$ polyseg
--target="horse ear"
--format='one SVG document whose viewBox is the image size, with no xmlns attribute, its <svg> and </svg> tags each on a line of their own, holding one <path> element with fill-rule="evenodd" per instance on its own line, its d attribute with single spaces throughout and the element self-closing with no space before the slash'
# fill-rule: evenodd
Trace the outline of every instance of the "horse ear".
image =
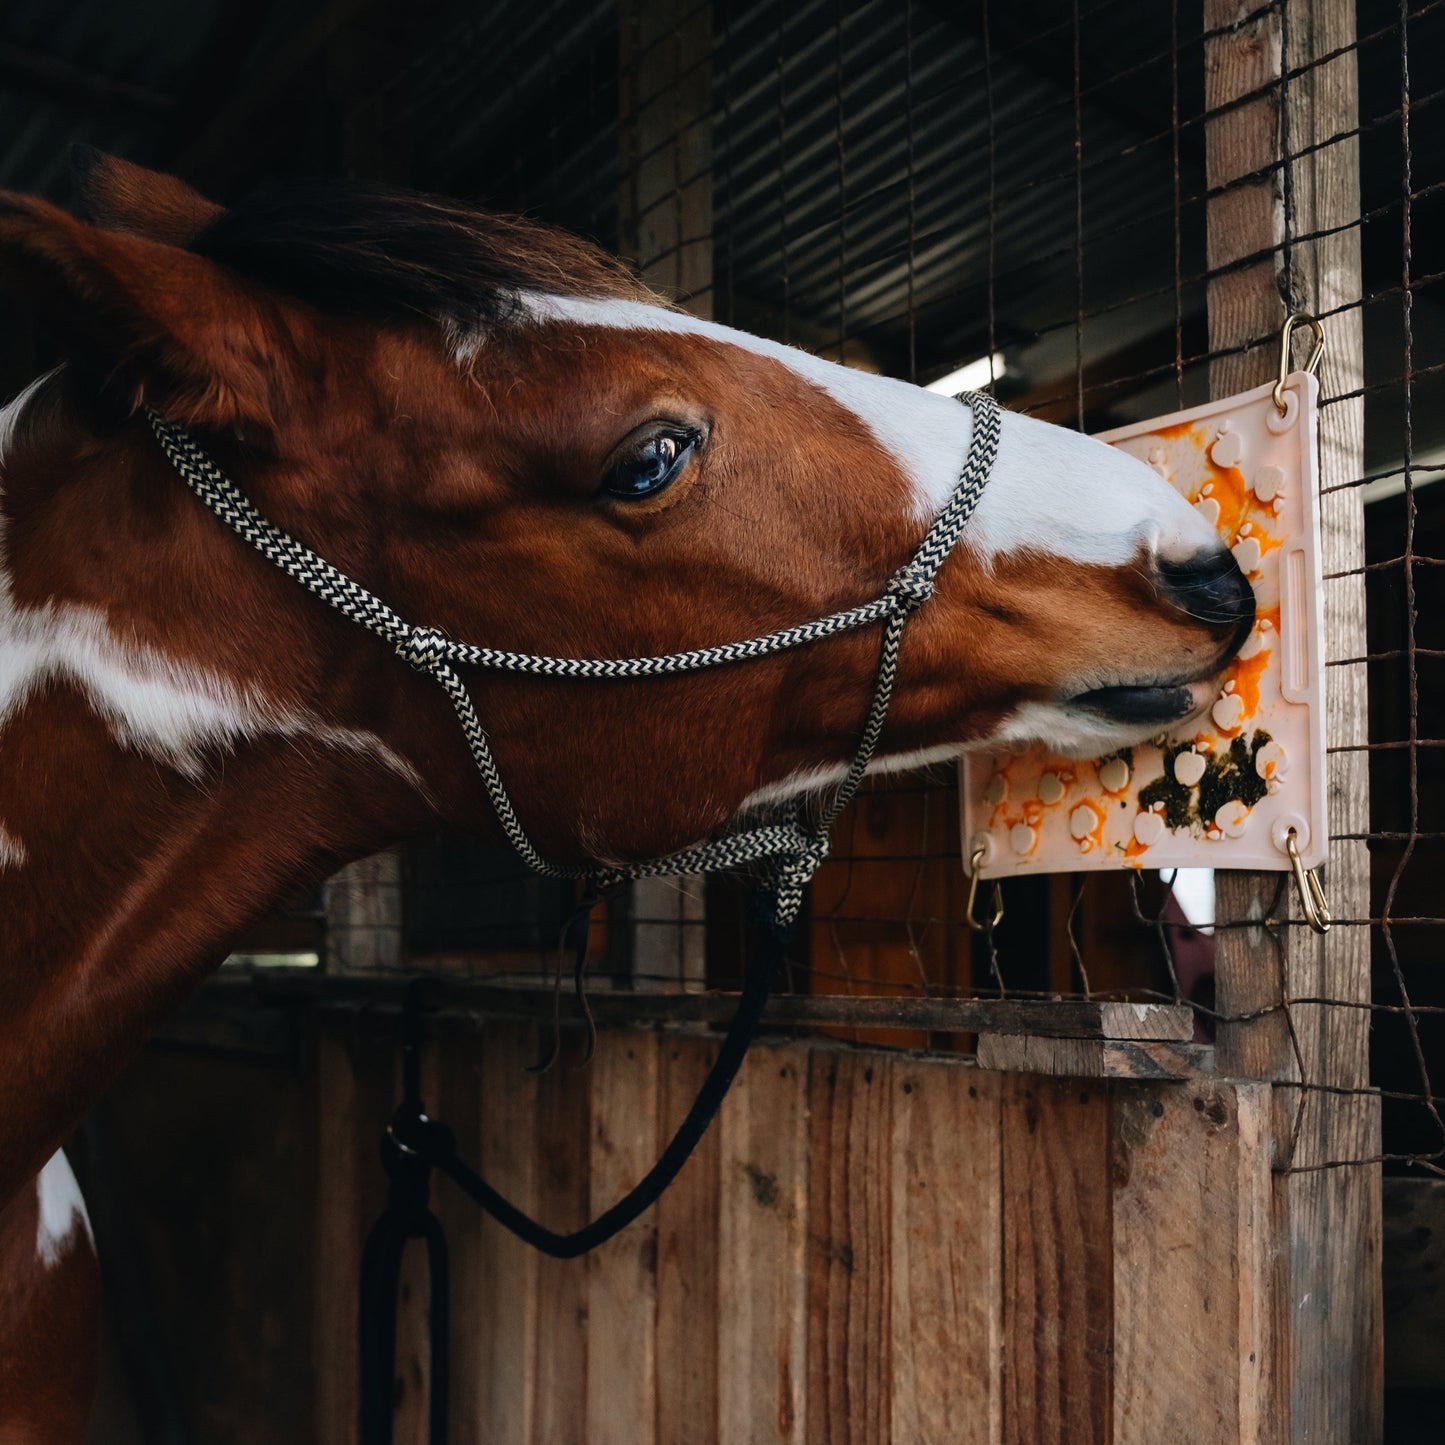
<svg viewBox="0 0 1445 1445">
<path fill-rule="evenodd" d="M 218 428 L 248 423 L 272 427 L 293 374 L 296 343 L 306 324 L 303 309 L 249 283 L 229 270 L 181 248 L 132 233 L 99 229 L 38 198 L 0 191 L 0 293 L 56 336 L 67 356 L 94 369 L 129 407 L 151 404 L 179 420 Z"/>
<path fill-rule="evenodd" d="M 71 149 L 71 165 L 78 195 L 77 211 L 81 218 L 100 228 L 134 233 L 175 246 L 186 247 L 226 211 L 176 177 L 150 170 L 82 143 Z"/>
</svg>

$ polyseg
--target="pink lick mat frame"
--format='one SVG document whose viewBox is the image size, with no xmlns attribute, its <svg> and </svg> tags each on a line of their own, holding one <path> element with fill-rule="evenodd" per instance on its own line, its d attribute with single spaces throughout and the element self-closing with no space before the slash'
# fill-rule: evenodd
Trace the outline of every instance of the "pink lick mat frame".
<svg viewBox="0 0 1445 1445">
<path fill-rule="evenodd" d="M 1210 713 L 1183 730 L 1097 760 L 1066 759 L 1039 748 L 970 754 L 961 763 L 962 832 L 965 864 L 982 848 L 982 877 L 1103 869 L 1201 867 L 1286 871 L 1286 836 L 1293 827 L 1304 867 L 1322 864 L 1328 849 L 1325 776 L 1323 632 L 1317 442 L 1318 382 L 1311 374 L 1295 373 L 1286 382 L 1284 416 L 1274 406 L 1272 384 L 1223 400 L 1104 433 L 1099 437 L 1150 464 L 1214 522 L 1256 590 L 1257 624 L 1227 672 Z"/>
</svg>

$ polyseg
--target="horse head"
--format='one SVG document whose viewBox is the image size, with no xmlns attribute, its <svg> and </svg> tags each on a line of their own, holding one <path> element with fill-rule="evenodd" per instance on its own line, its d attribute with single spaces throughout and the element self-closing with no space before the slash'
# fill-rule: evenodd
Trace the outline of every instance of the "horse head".
<svg viewBox="0 0 1445 1445">
<path fill-rule="evenodd" d="M 122 1059 L 253 917 L 342 862 L 440 822 L 486 831 L 496 824 L 450 704 L 434 684 L 268 564 L 186 492 L 141 411 L 185 425 L 259 510 L 417 624 L 500 650 L 581 658 L 641 657 L 743 640 L 877 598 L 953 492 L 975 424 L 970 406 L 682 314 L 593 246 L 545 227 L 422 196 L 361 186 L 289 187 L 224 211 L 177 181 L 91 154 L 83 220 L 36 198 L 0 195 L 0 289 L 58 339 L 65 361 L 0 416 L 0 1009 L 15 1023 L 0 1061 L 0 1091 L 31 1101 L 0 1140 L 0 1195 L 38 1166 Z M 907 629 L 877 766 L 891 767 L 1015 740 L 1098 754 L 1181 722 L 1202 708 L 1253 616 L 1252 592 L 1208 524 L 1145 465 L 1073 432 L 1009 414 L 983 498 Z M 657 855 L 705 837 L 740 811 L 840 775 L 867 713 L 880 644 L 874 627 L 710 671 L 630 681 L 475 675 L 466 679 L 518 813 L 544 855 L 577 864 Z"/>
<path fill-rule="evenodd" d="M 143 403 L 190 426 L 263 512 L 417 622 L 500 649 L 588 658 L 654 654 L 742 639 L 875 597 L 953 490 L 974 424 L 968 405 L 684 314 L 649 293 L 603 253 L 560 232 L 423 196 L 349 184 L 283 188 L 226 212 L 172 179 L 92 156 L 86 179 L 90 224 L 36 200 L 9 196 L 0 215 L 0 269 L 12 294 L 63 337 L 69 364 L 19 411 L 5 453 L 9 629 L 49 616 L 198 696 L 231 699 L 233 716 L 155 696 L 150 720 L 108 695 L 115 739 L 190 772 L 275 730 L 334 740 L 360 769 L 404 776 L 429 815 L 485 827 L 487 811 L 450 712 L 424 683 L 239 546 L 180 489 L 136 411 Z M 1097 754 L 1138 740 L 1199 711 L 1254 615 L 1251 590 L 1208 523 L 1143 463 L 1061 427 L 1007 414 L 990 482 L 930 601 L 911 622 L 879 762 L 884 768 L 1014 740 Z M 664 851 L 705 835 L 743 807 L 832 777 L 848 759 L 868 700 L 878 641 L 865 633 L 705 674 L 639 682 L 483 678 L 477 704 L 519 811 L 544 848 L 563 858 L 621 858 Z"/>
</svg>

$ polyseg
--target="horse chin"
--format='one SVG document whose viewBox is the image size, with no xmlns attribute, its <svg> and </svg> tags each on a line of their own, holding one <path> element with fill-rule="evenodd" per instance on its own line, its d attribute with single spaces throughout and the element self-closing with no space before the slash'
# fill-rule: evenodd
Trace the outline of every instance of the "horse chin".
<svg viewBox="0 0 1445 1445">
<path fill-rule="evenodd" d="M 1106 723 L 1130 730 L 1142 730 L 1144 736 L 1150 736 L 1162 730 L 1174 728 L 1201 714 L 1213 696 L 1213 686 L 1203 681 L 1158 684 L 1116 685 L 1093 689 L 1070 699 L 1070 706 L 1097 717 Z"/>
<path fill-rule="evenodd" d="M 1186 730 L 1205 715 L 1218 692 L 1214 679 L 1181 682 L 1113 685 L 1089 690 L 1056 702 L 1032 702 L 1020 708 L 990 743 L 1013 745 L 1039 744 L 1061 756 L 1084 759 L 1103 756 L 1115 750 Z"/>
</svg>

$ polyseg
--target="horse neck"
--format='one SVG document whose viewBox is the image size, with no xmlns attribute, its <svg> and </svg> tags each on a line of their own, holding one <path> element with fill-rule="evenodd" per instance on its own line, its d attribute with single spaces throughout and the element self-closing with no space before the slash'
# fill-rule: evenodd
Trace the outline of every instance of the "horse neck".
<svg viewBox="0 0 1445 1445">
<path fill-rule="evenodd" d="M 122 620 L 126 603 L 96 605 L 96 578 L 163 574 L 169 558 L 121 556 L 109 512 L 134 476 L 99 475 L 83 509 L 72 496 L 42 492 L 23 448 L 6 464 L 0 494 L 0 1016 L 8 1021 L 0 1051 L 0 1096 L 10 1100 L 0 1142 L 0 1202 L 43 1162 L 159 1019 L 225 954 L 241 929 L 295 891 L 415 826 L 420 805 L 404 764 L 368 734 L 323 725 L 303 708 L 273 704 L 246 679 L 199 665 L 192 652 L 169 653 L 154 625 L 144 641 Z M 37 587 L 38 560 L 26 550 L 47 545 L 46 586 Z"/>
</svg>

